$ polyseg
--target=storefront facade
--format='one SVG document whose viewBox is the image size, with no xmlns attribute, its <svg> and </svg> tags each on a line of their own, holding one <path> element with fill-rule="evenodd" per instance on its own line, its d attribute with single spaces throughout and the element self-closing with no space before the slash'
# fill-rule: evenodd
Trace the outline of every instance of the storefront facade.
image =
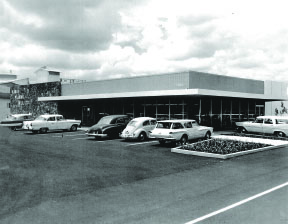
<svg viewBox="0 0 288 224">
<path fill-rule="evenodd" d="M 52 102 L 57 103 L 58 112 L 67 117 L 81 119 L 83 124 L 88 126 L 92 125 L 102 116 L 106 114 L 128 114 L 133 117 L 146 116 L 154 117 L 158 120 L 169 119 L 179 119 L 192 118 L 197 120 L 200 124 L 205 125 L 212 126 L 217 129 L 231 128 L 236 121 L 255 119 L 256 116 L 265 114 L 265 102 L 272 101 L 287 100 L 287 84 L 269 81 L 265 81 L 246 79 L 189 71 L 185 72 L 124 78 L 72 84 L 62 84 L 61 89 L 61 96 L 46 96 L 37 98 L 39 102 Z"/>
</svg>

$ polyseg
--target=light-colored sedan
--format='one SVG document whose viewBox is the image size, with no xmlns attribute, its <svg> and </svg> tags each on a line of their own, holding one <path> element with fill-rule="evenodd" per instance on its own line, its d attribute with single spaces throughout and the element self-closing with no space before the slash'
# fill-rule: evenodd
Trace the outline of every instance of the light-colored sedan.
<svg viewBox="0 0 288 224">
<path fill-rule="evenodd" d="M 23 129 L 30 130 L 34 133 L 45 133 L 50 130 L 64 130 L 77 131 L 77 129 L 81 124 L 81 120 L 67 119 L 63 119 L 65 118 L 61 115 L 53 114 L 49 114 L 45 115 L 41 115 L 37 117 L 34 121 L 24 121 L 23 124 Z"/>
<path fill-rule="evenodd" d="M 182 144 L 186 144 L 189 140 L 202 138 L 206 139 L 210 138 L 213 132 L 213 128 L 211 127 L 201 126 L 194 120 L 166 120 L 164 121 L 158 121 L 157 125 L 156 125 L 155 129 L 153 129 L 150 135 L 151 138 L 155 138 L 158 139 L 160 144 L 164 144 L 166 141 L 179 142 Z"/>
<path fill-rule="evenodd" d="M 269 134 L 273 134 L 280 137 L 288 136 L 288 117 L 286 116 L 258 116 L 254 121 L 236 122 L 237 130 L 238 132 L 243 133 L 251 132 L 254 133 Z"/>
<path fill-rule="evenodd" d="M 147 117 L 139 117 L 132 120 L 131 120 L 121 134 L 120 137 L 124 139 L 129 139 L 143 141 L 149 138 L 149 132 L 154 129 L 157 123 L 157 122 L 155 118 Z"/>
</svg>

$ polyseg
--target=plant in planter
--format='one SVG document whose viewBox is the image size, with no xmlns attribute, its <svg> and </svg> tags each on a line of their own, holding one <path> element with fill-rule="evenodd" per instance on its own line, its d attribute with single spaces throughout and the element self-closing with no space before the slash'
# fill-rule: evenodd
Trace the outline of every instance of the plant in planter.
<svg viewBox="0 0 288 224">
<path fill-rule="evenodd" d="M 183 145 L 180 149 L 193 151 L 220 154 L 228 154 L 255 149 L 269 146 L 271 145 L 266 144 L 250 142 L 246 142 L 234 140 L 214 139 L 211 140 L 203 141 L 188 145 Z"/>
</svg>

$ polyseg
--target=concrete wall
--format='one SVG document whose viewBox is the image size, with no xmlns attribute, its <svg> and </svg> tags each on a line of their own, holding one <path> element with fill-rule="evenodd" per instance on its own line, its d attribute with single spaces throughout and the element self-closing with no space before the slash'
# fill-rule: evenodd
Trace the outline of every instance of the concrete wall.
<svg viewBox="0 0 288 224">
<path fill-rule="evenodd" d="M 62 85 L 62 96 L 80 95 L 109 93 L 130 92 L 164 90 L 191 89 L 203 89 L 227 91 L 260 94 L 264 94 L 264 81 L 253 80 L 249 79 L 243 79 L 232 77 L 216 75 L 206 73 L 194 72 L 187 72 L 164 74 L 147 76 L 143 76 L 127 78 L 106 80 L 74 84 L 70 85 Z"/>
<path fill-rule="evenodd" d="M 6 99 L 0 98 L 0 120 L 2 120 L 7 117 L 7 115 L 11 114 L 10 113 L 10 108 L 8 106 L 9 102 L 10 104 L 10 99 Z"/>
<path fill-rule="evenodd" d="M 10 88 L 8 86 L 0 85 L 0 120 L 2 120 L 7 117 L 10 113 L 10 109 L 8 105 L 9 105 L 10 101 Z"/>
<path fill-rule="evenodd" d="M 204 89 L 217 90 L 236 92 L 251 93 L 260 94 L 264 94 L 264 81 L 255 80 L 249 79 L 245 79 L 233 77 L 224 76 L 205 73 L 196 72 L 190 71 L 189 74 L 190 80 L 189 84 L 189 88 L 193 89 L 194 88 Z"/>
<path fill-rule="evenodd" d="M 48 70 L 44 68 L 41 68 L 36 71 L 35 72 L 34 76 L 30 79 L 30 83 L 33 84 L 39 83 L 54 82 L 60 81 L 60 72 L 59 74 L 49 73 L 49 70 Z"/>
<path fill-rule="evenodd" d="M 167 74 L 148 76 L 143 76 L 127 78 L 106 80 L 97 81 L 91 82 L 79 83 L 68 85 L 62 85 L 62 96 L 80 95 L 91 94 L 111 93 L 126 92 L 150 91 L 155 90 L 166 90 L 185 89 L 189 88 L 189 72 L 184 72 L 182 73 L 177 73 Z"/>
</svg>

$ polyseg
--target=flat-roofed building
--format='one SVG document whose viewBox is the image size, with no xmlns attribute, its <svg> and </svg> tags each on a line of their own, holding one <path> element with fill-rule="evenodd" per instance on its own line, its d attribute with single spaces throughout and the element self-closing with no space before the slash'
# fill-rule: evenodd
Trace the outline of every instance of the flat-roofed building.
<svg viewBox="0 0 288 224">
<path fill-rule="evenodd" d="M 84 125 L 90 125 L 94 123 L 99 113 L 118 114 L 129 114 L 134 117 L 145 116 L 154 117 L 159 120 L 168 119 L 175 119 L 194 118 L 201 124 L 222 128 L 231 127 L 237 121 L 254 119 L 257 115 L 261 115 L 265 114 L 265 102 L 287 100 L 287 84 L 279 82 L 248 79 L 191 71 L 184 72 L 122 78 L 61 85 L 61 96 L 47 96 L 43 97 L 39 96 L 38 101 L 43 102 L 58 102 L 58 113 L 74 118 L 81 119 Z"/>
</svg>

